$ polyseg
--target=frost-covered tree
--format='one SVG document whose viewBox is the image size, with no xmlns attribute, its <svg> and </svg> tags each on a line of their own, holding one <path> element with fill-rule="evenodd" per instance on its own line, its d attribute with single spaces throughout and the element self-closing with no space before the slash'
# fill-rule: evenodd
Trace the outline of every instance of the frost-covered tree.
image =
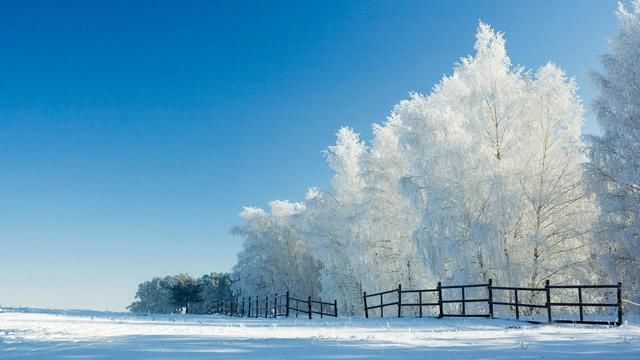
<svg viewBox="0 0 640 360">
<path fill-rule="evenodd" d="M 245 221 L 245 225 L 234 229 L 234 233 L 245 238 L 243 251 L 238 256 L 238 261 L 233 270 L 234 281 L 233 288 L 236 295 L 243 296 L 264 296 L 287 291 L 296 296 L 318 296 L 320 287 L 318 280 L 319 263 L 310 253 L 308 247 L 301 239 L 298 231 L 292 223 L 297 215 L 305 209 L 303 204 L 277 200 L 270 203 L 271 209 L 270 214 L 259 208 L 246 207 L 240 215 Z"/>
<path fill-rule="evenodd" d="M 532 286 L 540 284 L 542 280 L 551 278 L 559 282 L 594 281 L 591 258 L 595 250 L 592 240 L 592 227 L 597 215 L 597 209 L 593 197 L 588 194 L 584 185 L 583 166 L 586 161 L 584 145 L 580 139 L 580 131 L 582 123 L 582 107 L 575 93 L 576 87 L 574 80 L 567 80 L 565 75 L 556 65 L 548 64 L 538 71 L 530 87 L 527 115 L 528 125 L 523 133 L 529 135 L 521 141 L 523 146 L 533 150 L 518 158 L 523 165 L 518 171 L 517 178 L 521 186 L 520 193 L 524 202 L 523 213 L 526 220 L 525 240 L 530 256 L 525 260 L 529 271 L 526 283 Z"/>
<path fill-rule="evenodd" d="M 328 148 L 325 154 L 329 165 L 335 174 L 332 180 L 332 187 L 330 191 L 309 190 L 305 203 L 306 210 L 301 218 L 300 225 L 301 232 L 313 255 L 321 262 L 320 277 L 322 292 L 323 299 L 337 299 L 342 305 L 343 313 L 349 314 L 358 311 L 356 306 L 364 288 L 363 282 L 369 273 L 367 248 L 362 233 L 362 218 L 367 211 L 363 200 L 365 183 L 361 173 L 362 157 L 367 150 L 364 144 L 352 129 L 344 127 L 338 131 L 336 144 Z"/>
<path fill-rule="evenodd" d="M 363 169 L 361 173 L 366 183 L 363 200 L 364 206 L 367 210 L 362 219 L 361 233 L 367 249 L 367 256 L 370 260 L 371 266 L 368 272 L 371 276 L 368 282 L 369 288 L 391 288 L 400 283 L 411 288 L 429 283 L 432 279 L 426 278 L 416 249 L 412 240 L 412 234 L 420 219 L 419 214 L 411 210 L 411 203 L 403 192 L 402 181 L 408 167 L 398 138 L 393 132 L 394 126 L 385 127 L 374 124 L 373 128 L 374 136 L 371 149 L 362 158 Z"/>
<path fill-rule="evenodd" d="M 358 309 L 353 300 L 360 297 L 364 288 L 362 283 L 366 268 L 365 264 L 366 260 L 360 239 L 354 226 L 354 221 L 363 209 L 355 204 L 349 203 L 342 203 L 329 191 L 324 192 L 312 189 L 308 192 L 305 204 L 306 209 L 300 220 L 300 231 L 309 247 L 312 256 L 320 262 L 319 275 L 319 281 L 321 285 L 321 297 L 326 300 L 336 299 L 341 305 L 341 313 L 346 314 L 355 313 Z"/>
<path fill-rule="evenodd" d="M 587 264 L 591 251 L 590 231 L 595 209 L 592 199 L 588 198 L 582 185 L 583 146 L 579 139 L 583 108 L 575 93 L 575 83 L 553 64 L 546 65 L 533 76 L 521 67 L 513 66 L 506 54 L 504 37 L 481 22 L 476 37 L 476 54 L 462 59 L 451 76 L 445 76 L 429 96 L 415 94 L 395 107 L 386 125 L 395 129 L 408 169 L 401 181 L 415 209 L 423 218 L 413 234 L 415 244 L 422 254 L 427 272 L 438 278 L 456 282 L 485 280 L 490 277 L 502 282 L 538 286 L 547 278 L 562 281 L 579 277 L 581 265 Z"/>
<path fill-rule="evenodd" d="M 632 12 L 619 3 L 618 12 L 619 28 L 617 32 L 609 41 L 609 53 L 602 57 L 603 73 L 594 73 L 593 78 L 600 91 L 600 95 L 594 104 L 602 134 L 591 138 L 589 175 L 592 188 L 597 195 L 598 202 L 601 208 L 601 215 L 599 219 L 600 231 L 598 235 L 606 245 L 601 257 L 606 260 L 615 278 L 623 281 L 626 289 L 630 289 L 631 295 L 637 302 L 640 298 L 640 50 L 640 0 L 634 0 Z"/>
</svg>

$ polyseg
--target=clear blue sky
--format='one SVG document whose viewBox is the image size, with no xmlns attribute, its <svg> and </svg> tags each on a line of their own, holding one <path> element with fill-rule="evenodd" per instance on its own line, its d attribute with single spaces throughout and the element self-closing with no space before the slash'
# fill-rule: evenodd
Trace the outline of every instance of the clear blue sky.
<svg viewBox="0 0 640 360">
<path fill-rule="evenodd" d="M 309 186 L 327 186 L 331 177 L 320 151 L 334 141 L 334 134 L 341 125 L 350 125 L 369 139 L 371 122 L 382 122 L 393 106 L 412 90 L 428 92 L 459 58 L 473 52 L 474 34 L 480 18 L 506 34 L 508 50 L 513 62 L 533 69 L 551 60 L 577 79 L 586 105 L 596 94 L 585 74 L 591 68 L 599 68 L 598 55 L 606 51 L 606 38 L 616 30 L 615 1 L 355 1 L 274 2 L 228 1 L 75 1 L 4 1 L 0 1 L 0 282 L 0 305 L 123 310 L 133 297 L 138 283 L 157 275 L 187 272 L 197 275 L 213 271 L 230 271 L 242 242 L 229 233 L 244 205 L 264 206 L 272 199 L 300 200 Z M 591 113 L 585 131 L 596 132 Z"/>
</svg>

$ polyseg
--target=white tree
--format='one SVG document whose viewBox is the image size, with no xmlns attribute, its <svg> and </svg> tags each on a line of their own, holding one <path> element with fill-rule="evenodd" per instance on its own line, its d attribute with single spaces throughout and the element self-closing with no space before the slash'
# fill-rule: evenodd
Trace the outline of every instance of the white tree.
<svg viewBox="0 0 640 360">
<path fill-rule="evenodd" d="M 525 237 L 526 249 L 530 256 L 525 260 L 529 273 L 525 283 L 531 286 L 539 285 L 543 280 L 551 278 L 558 282 L 594 281 L 591 258 L 595 250 L 592 241 L 592 226 L 598 213 L 594 198 L 588 195 L 584 185 L 583 168 L 586 158 L 580 135 L 583 109 L 577 96 L 575 81 L 567 79 L 564 73 L 555 65 L 549 64 L 539 70 L 530 86 L 528 107 L 526 111 L 528 124 L 523 131 L 528 135 L 521 143 L 528 151 L 522 151 L 519 162 L 528 165 L 520 167 L 517 176 L 523 200 L 523 213 L 526 219 Z"/>
<path fill-rule="evenodd" d="M 265 296 L 288 291 L 294 296 L 300 297 L 307 296 L 316 296 L 320 291 L 320 285 L 318 281 L 320 263 L 312 257 L 306 244 L 302 241 L 296 228 L 292 223 L 292 219 L 305 209 L 302 204 L 276 200 L 270 203 L 271 212 L 267 213 L 261 209 L 248 207 L 244 209 L 241 215 L 245 221 L 245 226 L 234 228 L 235 233 L 245 238 L 244 249 L 238 256 L 238 261 L 233 270 L 234 278 L 233 287 L 237 295 L 248 296 Z"/>
<path fill-rule="evenodd" d="M 591 144 L 590 151 L 591 162 L 589 167 L 590 183 L 597 196 L 601 209 L 599 236 L 606 245 L 602 258 L 607 260 L 616 278 L 623 281 L 625 289 L 630 289 L 632 298 L 638 301 L 640 297 L 640 68 L 640 0 L 634 0 L 633 11 L 629 11 L 620 3 L 617 12 L 619 23 L 618 32 L 609 41 L 609 53 L 602 57 L 603 73 L 593 73 L 593 78 L 600 91 L 600 95 L 594 104 L 602 135 L 590 137 Z"/>
<path fill-rule="evenodd" d="M 335 173 L 333 178 L 331 191 L 310 190 L 305 202 L 306 210 L 301 227 L 306 242 L 315 256 L 322 264 L 321 274 L 322 296 L 325 300 L 335 299 L 340 302 L 343 313 L 352 314 L 361 312 L 361 296 L 363 289 L 363 282 L 370 269 L 368 265 L 367 246 L 363 240 L 361 219 L 367 210 L 364 206 L 363 195 L 365 184 L 361 174 L 361 159 L 367 150 L 359 135 L 349 128 L 343 127 L 338 131 L 336 144 L 328 148 L 325 154 L 329 165 Z"/>
<path fill-rule="evenodd" d="M 462 59 L 452 75 L 444 77 L 429 96 L 415 94 L 398 105 L 383 128 L 395 134 L 401 152 L 405 175 L 397 177 L 415 212 L 423 219 L 418 227 L 406 221 L 405 226 L 414 227 L 413 239 L 423 256 L 427 274 L 451 281 L 483 281 L 490 277 L 512 284 L 540 285 L 543 280 L 551 278 L 560 281 L 577 278 L 592 253 L 590 234 L 595 207 L 582 185 L 583 146 L 579 139 L 583 108 L 575 93 L 575 85 L 554 64 L 545 65 L 533 77 L 521 67 L 513 66 L 506 54 L 504 37 L 481 22 L 476 37 L 476 55 Z M 394 146 L 377 150 L 375 144 L 371 152 L 394 152 Z"/>
</svg>

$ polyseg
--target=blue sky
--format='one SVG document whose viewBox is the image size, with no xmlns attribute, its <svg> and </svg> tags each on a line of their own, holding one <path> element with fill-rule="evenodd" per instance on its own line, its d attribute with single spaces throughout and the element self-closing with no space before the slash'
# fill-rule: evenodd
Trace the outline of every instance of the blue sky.
<svg viewBox="0 0 640 360">
<path fill-rule="evenodd" d="M 333 142 L 338 127 L 348 125 L 370 138 L 370 123 L 382 121 L 396 103 L 413 90 L 427 93 L 460 57 L 473 53 L 474 33 L 480 19 L 506 34 L 508 51 L 514 63 L 533 69 L 551 60 L 577 79 L 586 108 L 596 93 L 585 75 L 589 69 L 599 69 L 598 56 L 606 51 L 606 38 L 616 30 L 615 1 L 596 0 L 532 1 L 318 1 L 312 2 L 166 1 L 0 1 L 0 305 L 122 310 L 132 299 L 138 283 L 157 275 L 187 272 L 197 275 L 231 269 L 242 242 L 230 234 L 230 228 L 240 223 L 238 215 L 244 205 L 264 206 L 272 199 L 300 200 L 309 186 L 327 186 L 331 175 L 320 152 Z M 588 111 L 585 132 L 597 132 L 592 113 Z"/>
</svg>

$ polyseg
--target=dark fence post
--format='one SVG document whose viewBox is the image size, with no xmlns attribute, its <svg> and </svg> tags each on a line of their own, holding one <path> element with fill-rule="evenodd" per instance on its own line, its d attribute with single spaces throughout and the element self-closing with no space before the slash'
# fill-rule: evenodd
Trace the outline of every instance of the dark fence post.
<svg viewBox="0 0 640 360">
<path fill-rule="evenodd" d="M 443 298 L 442 293 L 441 282 L 438 282 L 437 287 L 438 297 L 439 315 L 438 317 L 441 318 L 443 317 L 443 302 L 442 304 Z"/>
<path fill-rule="evenodd" d="M 312 319 L 312 309 L 311 300 L 311 296 L 308 296 L 307 305 L 308 303 L 308 315 L 309 319 Z"/>
<path fill-rule="evenodd" d="M 579 310 L 580 322 L 583 322 L 584 320 L 583 309 L 582 292 L 582 288 L 580 287 L 578 287 L 578 292 Z"/>
<path fill-rule="evenodd" d="M 323 304 L 324 303 L 320 302 L 320 317 L 323 318 Z"/>
<path fill-rule="evenodd" d="M 489 312 L 490 318 L 493 318 L 494 316 L 493 300 L 493 296 L 492 279 L 489 279 L 488 282 L 488 300 Z"/>
<path fill-rule="evenodd" d="M 519 320 L 519 306 L 518 301 L 519 303 L 518 296 L 518 290 L 516 287 L 514 290 L 515 312 L 516 312 L 516 320 Z"/>
<path fill-rule="evenodd" d="M 380 313 L 382 319 L 383 316 L 383 308 L 384 310 L 383 301 L 383 295 L 381 292 L 380 297 Z"/>
<path fill-rule="evenodd" d="M 365 312 L 365 318 L 366 318 L 370 317 L 368 315 L 367 298 L 366 291 L 364 292 L 363 293 L 364 308 Z"/>
<path fill-rule="evenodd" d="M 546 279 L 545 283 L 546 297 L 546 301 L 548 317 L 548 322 L 552 322 L 552 314 L 551 305 L 550 285 L 550 281 Z"/>
<path fill-rule="evenodd" d="M 465 287 L 463 286 L 461 287 L 462 307 L 462 315 L 465 316 L 466 314 L 466 310 L 465 293 Z"/>
<path fill-rule="evenodd" d="M 256 296 L 256 304 L 255 317 L 258 318 L 259 316 L 259 296 Z"/>
<path fill-rule="evenodd" d="M 401 284 L 399 284 L 398 287 L 398 318 L 402 317 L 401 316 L 402 298 L 402 291 Z"/>
<path fill-rule="evenodd" d="M 617 288 L 617 305 L 618 319 L 617 324 L 618 326 L 622 325 L 623 321 L 623 317 L 622 298 L 622 283 L 618 281 Z"/>
<path fill-rule="evenodd" d="M 290 302 L 289 297 L 289 291 L 287 291 L 286 294 L 286 306 L 285 310 L 286 314 L 286 317 L 289 317 L 289 306 Z"/>
<path fill-rule="evenodd" d="M 338 315 L 337 306 L 337 299 L 334 299 L 334 317 L 338 318 L 337 317 Z"/>
<path fill-rule="evenodd" d="M 422 291 L 419 291 L 419 299 L 418 304 L 419 302 L 419 317 L 421 318 L 423 317 L 422 300 Z"/>
<path fill-rule="evenodd" d="M 269 317 L 268 316 L 268 296 L 265 296 L 265 318 Z"/>
<path fill-rule="evenodd" d="M 278 295 L 276 292 L 274 300 L 274 318 L 277 318 L 278 314 L 278 305 L 277 301 L 278 299 Z"/>
</svg>

